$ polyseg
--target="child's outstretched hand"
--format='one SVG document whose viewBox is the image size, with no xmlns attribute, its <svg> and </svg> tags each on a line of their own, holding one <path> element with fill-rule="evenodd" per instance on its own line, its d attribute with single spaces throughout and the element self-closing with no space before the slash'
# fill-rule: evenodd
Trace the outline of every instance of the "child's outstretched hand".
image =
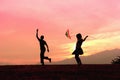
<svg viewBox="0 0 120 80">
<path fill-rule="evenodd" d="M 82 40 L 85 41 L 86 40 L 88 36 L 87 36 Z"/>
</svg>

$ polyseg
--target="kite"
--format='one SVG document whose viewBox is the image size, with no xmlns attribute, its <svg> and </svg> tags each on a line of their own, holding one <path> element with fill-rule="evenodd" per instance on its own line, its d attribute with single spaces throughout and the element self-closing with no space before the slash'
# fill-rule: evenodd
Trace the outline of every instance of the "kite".
<svg viewBox="0 0 120 80">
<path fill-rule="evenodd" d="M 68 28 L 65 34 L 67 38 L 71 39 L 70 32 L 69 34 L 69 30 Z"/>
</svg>

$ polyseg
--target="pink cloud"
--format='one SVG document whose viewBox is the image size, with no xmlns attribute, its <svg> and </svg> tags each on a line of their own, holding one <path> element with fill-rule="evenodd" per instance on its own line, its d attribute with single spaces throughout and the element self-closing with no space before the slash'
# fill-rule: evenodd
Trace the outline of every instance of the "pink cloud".
<svg viewBox="0 0 120 80">
<path fill-rule="evenodd" d="M 75 1 L 69 0 L 69 4 L 68 5 L 68 1 L 59 1 L 61 0 L 52 1 L 44 0 L 36 1 L 30 0 L 32 1 L 16 1 L 12 0 L 11 2 L 12 3 L 3 7 L 3 8 L 11 13 L 11 14 L 22 17 L 32 17 L 32 18 L 41 20 L 46 23 L 55 25 L 57 28 L 59 25 L 64 28 L 66 25 L 70 25 L 71 27 L 75 26 L 75 27 L 80 29 L 81 31 L 83 30 L 86 32 L 89 30 L 85 30 L 83 29 L 86 28 L 86 27 L 91 31 L 93 31 L 97 29 L 97 28 L 101 28 L 103 26 L 107 24 L 109 24 L 109 19 L 119 17 L 118 14 L 120 13 L 119 10 L 119 5 L 117 1 L 108 0 L 110 1 L 99 0 L 95 1 L 97 0 L 90 1 L 92 0 L 82 1 L 77 0 Z M 9 8 L 9 9 L 7 8 L 8 6 Z M 7 2 L 6 4 L 8 4 Z"/>
</svg>

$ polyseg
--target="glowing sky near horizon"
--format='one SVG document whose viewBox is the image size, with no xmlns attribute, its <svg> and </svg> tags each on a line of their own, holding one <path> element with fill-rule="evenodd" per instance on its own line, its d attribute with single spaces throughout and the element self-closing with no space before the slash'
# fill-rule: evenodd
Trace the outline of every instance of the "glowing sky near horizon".
<svg viewBox="0 0 120 80">
<path fill-rule="evenodd" d="M 83 43 L 82 47 L 84 51 L 85 52 L 83 56 L 92 55 L 105 50 L 109 50 L 117 48 L 120 48 L 119 44 L 120 42 L 120 0 L 0 0 L 0 63 L 4 63 L 21 64 L 39 63 L 39 44 L 35 36 L 36 29 L 38 28 L 39 30 L 39 35 L 44 34 L 46 40 L 48 44 L 50 49 L 50 53 L 46 53 L 46 56 L 47 55 L 53 59 L 53 62 L 62 60 L 73 57 L 71 54 L 74 49 L 76 40 L 75 35 L 75 34 L 80 33 L 85 37 L 87 35 L 89 36 L 87 40 Z M 71 33 L 69 34 L 73 35 L 71 40 L 65 37 L 65 32 L 68 28 L 69 29 Z"/>
</svg>

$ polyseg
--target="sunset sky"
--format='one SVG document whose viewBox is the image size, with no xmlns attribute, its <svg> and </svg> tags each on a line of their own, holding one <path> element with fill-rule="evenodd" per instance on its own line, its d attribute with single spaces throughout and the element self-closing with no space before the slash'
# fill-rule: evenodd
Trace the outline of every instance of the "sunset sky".
<svg viewBox="0 0 120 80">
<path fill-rule="evenodd" d="M 0 0 L 0 63 L 13 64 L 35 64 L 39 63 L 39 43 L 36 38 L 35 34 L 38 27 L 39 31 L 39 37 L 42 33 L 44 35 L 50 49 L 50 53 L 46 52 L 46 55 L 52 58 L 53 63 L 54 62 L 62 60 L 73 57 L 71 54 L 74 49 L 76 41 L 76 37 L 74 36 L 78 33 L 80 33 L 83 35 L 83 39 L 87 34 L 89 36 L 87 40 L 83 43 L 82 47 L 84 51 L 84 56 L 92 55 L 105 50 L 109 50 L 118 48 L 119 50 L 120 46 L 119 44 L 120 42 L 120 0 Z M 72 37 L 72 39 L 68 39 L 65 35 L 65 33 L 68 28 L 70 30 L 70 34 Z"/>
</svg>

